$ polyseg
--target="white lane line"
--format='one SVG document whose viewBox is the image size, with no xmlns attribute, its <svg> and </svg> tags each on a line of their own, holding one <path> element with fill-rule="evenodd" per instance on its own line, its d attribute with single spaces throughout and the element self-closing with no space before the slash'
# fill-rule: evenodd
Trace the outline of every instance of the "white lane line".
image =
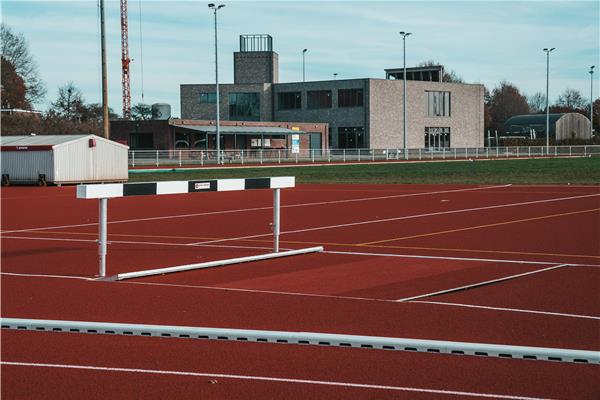
<svg viewBox="0 0 600 400">
<path fill-rule="evenodd" d="M 448 289 L 430 293 L 399 299 L 395 301 L 399 302 L 405 302 L 422 298 L 445 294 L 467 289 L 470 289 L 486 285 L 500 282 L 538 273 L 569 266 L 573 266 L 570 264 L 561 264 L 550 267 L 541 269 L 513 275 L 507 276 L 500 278 L 476 283 Z"/>
<path fill-rule="evenodd" d="M 235 245 L 205 245 L 200 243 L 195 245 L 193 245 L 186 243 L 153 242 L 147 241 L 131 241 L 109 240 L 107 244 L 122 244 L 145 245 L 168 246 L 174 246 L 187 247 L 191 246 L 196 247 L 207 247 L 226 248 L 237 249 L 268 250 L 272 250 L 272 247 L 247 246 Z M 78 242 L 97 243 L 97 239 L 78 239 L 68 238 L 46 237 L 35 237 L 13 236 L 5 236 L 1 239 L 31 240 L 55 241 Z M 292 250 L 294 249 L 280 248 L 282 250 Z"/>
<path fill-rule="evenodd" d="M 0 272 L 0 275 L 14 276 L 25 277 L 36 277 L 51 278 L 70 279 L 83 280 L 87 281 L 91 281 L 95 280 L 94 278 L 90 278 L 78 276 L 57 275 L 41 274 L 30 274 L 22 273 L 4 272 Z"/>
<path fill-rule="evenodd" d="M 327 201 L 286 205 L 282 205 L 281 208 L 288 208 L 345 203 L 367 201 L 407 197 L 442 194 L 489 189 L 500 188 L 511 186 L 509 183 L 508 185 L 487 186 L 474 188 L 468 188 L 428 192 L 424 192 L 394 195 L 383 196 L 353 199 Z M 266 207 L 260 207 L 240 209 L 218 211 L 198 213 L 173 215 L 111 221 L 107 224 L 113 224 L 148 221 L 167 219 L 182 218 L 233 213 L 254 211 L 267 210 L 273 210 L 271 205 Z M 90 226 L 96 226 L 97 222 L 92 223 L 76 224 L 58 226 L 31 228 L 14 230 L 5 230 L 0 233 L 12 233 L 33 231 Z"/>
<path fill-rule="evenodd" d="M 484 309 L 502 311 L 522 313 L 526 313 L 544 315 L 549 315 L 554 316 L 576 318 L 583 319 L 587 319 L 600 320 L 600 316 L 595 316 L 575 314 L 544 311 L 535 310 L 500 307 L 487 306 L 468 304 L 459 303 L 443 302 L 432 301 L 418 300 L 414 300 L 409 303 L 417 303 L 438 305 L 459 307 L 480 309 Z"/>
<path fill-rule="evenodd" d="M 381 219 L 377 219 L 348 223 L 322 226 L 285 231 L 280 232 L 280 234 L 288 234 L 339 228 L 378 223 L 404 220 L 443 215 L 455 214 L 476 211 L 486 210 L 536 204 L 569 200 L 583 198 L 600 196 L 600 194 L 592 194 L 590 195 L 572 196 L 568 197 L 539 200 L 515 203 L 511 203 L 489 206 L 462 209 L 411 215 Z M 247 239 L 261 237 L 271 235 L 271 233 L 246 236 L 190 243 L 191 245 L 202 244 L 208 244 L 221 242 Z"/>
<path fill-rule="evenodd" d="M 131 368 L 108 367 L 85 365 L 61 364 L 38 363 L 7 361 L 0 361 L 0 364 L 14 366 L 33 367 L 54 368 L 111 372 L 135 373 L 148 374 L 182 376 L 212 378 L 231 379 L 287 383 L 316 385 L 377 390 L 398 391 L 424 393 L 457 396 L 477 397 L 503 399 L 520 400 L 549 400 L 544 398 L 485 393 L 444 390 L 436 389 L 396 386 L 365 384 L 345 382 L 327 381 L 300 379 L 245 375 L 208 373 L 184 371 L 162 370 Z"/>
</svg>

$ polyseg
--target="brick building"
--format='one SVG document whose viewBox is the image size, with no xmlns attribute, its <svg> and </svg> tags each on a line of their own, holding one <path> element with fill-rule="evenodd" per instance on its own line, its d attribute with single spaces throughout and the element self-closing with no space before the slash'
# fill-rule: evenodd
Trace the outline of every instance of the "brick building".
<svg viewBox="0 0 600 400">
<path fill-rule="evenodd" d="M 402 69 L 386 69 L 386 80 L 372 78 L 307 82 L 279 83 L 278 54 L 272 50 L 272 38 L 268 35 L 241 35 L 240 40 L 240 51 L 234 53 L 234 84 L 220 84 L 220 119 L 232 121 L 291 121 L 328 124 L 328 139 L 318 143 L 311 143 L 311 148 L 374 148 L 403 148 L 403 80 Z M 479 84 L 442 83 L 443 68 L 431 67 L 407 69 L 408 129 L 408 148 L 447 147 L 483 147 L 484 117 L 483 97 L 485 88 Z M 180 85 L 181 113 L 182 119 L 213 119 L 216 112 L 216 101 L 215 85 L 211 84 L 184 84 Z"/>
</svg>

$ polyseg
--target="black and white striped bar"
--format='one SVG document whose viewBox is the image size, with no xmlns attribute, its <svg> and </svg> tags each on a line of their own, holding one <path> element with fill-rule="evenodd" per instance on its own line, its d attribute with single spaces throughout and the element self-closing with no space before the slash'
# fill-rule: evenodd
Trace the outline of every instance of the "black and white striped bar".
<svg viewBox="0 0 600 400">
<path fill-rule="evenodd" d="M 181 181 L 173 181 L 138 183 L 112 184 L 89 184 L 77 186 L 77 198 L 82 199 L 93 199 L 112 198 L 145 195 L 157 195 L 223 191 L 234 191 L 260 189 L 278 189 L 295 187 L 295 177 L 267 177 L 263 178 L 225 179 Z"/>
<path fill-rule="evenodd" d="M 537 347 L 497 344 L 420 339 L 305 332 L 196 327 L 77 321 L 46 320 L 11 318 L 1 318 L 2 329 L 8 329 L 99 334 L 126 335 L 217 340 L 229 340 L 247 342 L 257 342 L 285 344 L 349 347 L 368 349 L 390 350 L 477 356 L 592 364 L 600 364 L 600 351 Z"/>
</svg>

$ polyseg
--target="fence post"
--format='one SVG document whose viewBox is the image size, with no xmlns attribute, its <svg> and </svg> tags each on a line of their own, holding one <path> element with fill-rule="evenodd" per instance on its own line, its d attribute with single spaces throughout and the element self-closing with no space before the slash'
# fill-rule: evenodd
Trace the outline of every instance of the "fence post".
<svg viewBox="0 0 600 400">
<path fill-rule="evenodd" d="M 273 213 L 273 231 L 274 245 L 273 252 L 278 254 L 279 250 L 280 223 L 280 188 L 276 188 L 273 192 L 274 196 Z"/>
<path fill-rule="evenodd" d="M 179 150 L 179 166 L 182 166 L 182 159 L 181 154 L 182 156 L 181 151 L 182 150 Z"/>
<path fill-rule="evenodd" d="M 465 159 L 468 159 L 468 148 L 465 147 Z"/>
<path fill-rule="evenodd" d="M 372 157 L 372 161 L 375 161 L 375 149 L 371 149 Z"/>
<path fill-rule="evenodd" d="M 530 159 L 531 155 L 531 146 L 528 146 L 528 156 Z"/>
<path fill-rule="evenodd" d="M 263 150 L 261 147 L 260 152 L 260 164 L 263 164 Z"/>
<path fill-rule="evenodd" d="M 346 162 L 346 149 L 343 149 L 343 162 Z"/>
<path fill-rule="evenodd" d="M 241 153 L 241 163 L 243 166 L 244 162 L 244 151 L 242 148 Z"/>
<path fill-rule="evenodd" d="M 445 160 L 445 148 L 442 148 L 442 159 Z"/>
<path fill-rule="evenodd" d="M 281 156 L 279 148 L 278 150 L 278 164 L 282 163 L 281 162 Z"/>
<path fill-rule="evenodd" d="M 499 158 L 499 148 L 496 144 L 496 158 Z"/>
<path fill-rule="evenodd" d="M 422 150 L 423 149 L 419 148 L 419 160 L 423 159 L 422 158 Z"/>
<path fill-rule="evenodd" d="M 135 167 L 135 151 L 132 151 L 132 166 Z"/>
<path fill-rule="evenodd" d="M 584 146 L 584 156 L 587 156 L 587 146 Z"/>
<path fill-rule="evenodd" d="M 399 149 L 396 149 L 396 160 L 399 160 Z"/>
<path fill-rule="evenodd" d="M 328 162 L 331 162 L 331 149 L 327 149 L 326 151 L 327 151 Z"/>
<path fill-rule="evenodd" d="M 361 160 L 361 156 L 360 158 L 361 152 L 360 147 L 358 150 L 358 160 L 360 163 Z"/>
<path fill-rule="evenodd" d="M 478 157 L 478 152 L 479 154 L 478 149 L 478 147 L 476 147 L 475 150 L 475 157 L 477 160 Z"/>
<path fill-rule="evenodd" d="M 516 157 L 519 158 L 519 146 L 517 146 L 516 149 Z"/>
<path fill-rule="evenodd" d="M 571 158 L 572 154 L 572 146 L 569 146 L 569 155 Z"/>
<path fill-rule="evenodd" d="M 554 146 L 555 148 L 554 156 L 557 157 L 557 146 Z"/>
<path fill-rule="evenodd" d="M 458 158 L 457 157 L 457 149 L 455 146 L 454 151 L 454 159 Z"/>
<path fill-rule="evenodd" d="M 295 153 L 295 162 L 298 163 L 298 153 Z"/>
<path fill-rule="evenodd" d="M 311 160 L 313 164 L 315 160 L 314 159 L 314 149 L 310 149 L 311 159 Z"/>
</svg>

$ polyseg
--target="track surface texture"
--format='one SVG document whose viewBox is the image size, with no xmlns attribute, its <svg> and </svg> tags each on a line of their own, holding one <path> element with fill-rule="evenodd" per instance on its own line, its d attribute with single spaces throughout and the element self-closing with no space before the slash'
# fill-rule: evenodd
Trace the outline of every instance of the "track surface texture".
<svg viewBox="0 0 600 400">
<path fill-rule="evenodd" d="M 98 279 L 98 201 L 75 199 L 74 187 L 8 187 L 1 190 L 1 317 L 320 333 L 420 339 L 600 351 L 600 186 L 429 185 L 302 185 L 282 192 L 281 248 L 294 249 L 323 245 L 325 252 L 115 282 Z M 265 398 L 319 398 L 428 399 L 433 398 L 600 399 L 600 366 L 591 364 L 324 346 L 15 330 L 1 329 L 1 398 L 201 398 L 222 399 Z M 110 199 L 108 203 L 108 275 L 272 252 L 272 192 L 263 190 Z"/>
</svg>

